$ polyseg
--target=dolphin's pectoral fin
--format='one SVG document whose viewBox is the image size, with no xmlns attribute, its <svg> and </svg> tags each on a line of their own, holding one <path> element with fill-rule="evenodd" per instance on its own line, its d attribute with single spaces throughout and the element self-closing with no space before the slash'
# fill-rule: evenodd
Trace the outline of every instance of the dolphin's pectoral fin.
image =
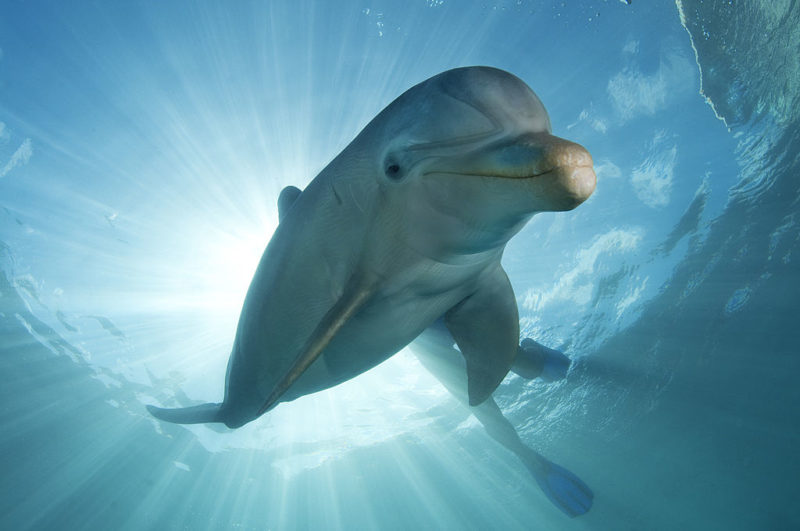
<svg viewBox="0 0 800 531">
<path fill-rule="evenodd" d="M 346 289 L 344 295 L 329 309 L 305 343 L 299 354 L 292 363 L 285 374 L 275 386 L 258 413 L 259 416 L 270 409 L 288 389 L 319 356 L 341 328 L 364 304 L 374 292 L 374 288 L 367 284 L 357 284 L 351 289 Z"/>
<path fill-rule="evenodd" d="M 286 186 L 281 192 L 278 199 L 279 222 L 283 219 L 297 199 L 302 194 L 301 190 L 294 186 Z"/>
<path fill-rule="evenodd" d="M 507 374 L 517 353 L 519 334 L 518 311 L 512 288 L 503 269 L 498 266 L 494 273 L 482 281 L 477 291 L 449 310 L 445 315 L 445 323 L 466 360 L 468 381 L 469 406 L 477 406 L 488 398 Z"/>
<path fill-rule="evenodd" d="M 183 408 L 177 408 L 173 409 L 156 407 L 151 405 L 145 406 L 152 416 L 161 420 L 173 423 L 184 424 L 195 424 L 202 423 L 223 422 L 220 414 L 221 404 L 217 403 L 207 403 L 201 405 Z"/>
</svg>

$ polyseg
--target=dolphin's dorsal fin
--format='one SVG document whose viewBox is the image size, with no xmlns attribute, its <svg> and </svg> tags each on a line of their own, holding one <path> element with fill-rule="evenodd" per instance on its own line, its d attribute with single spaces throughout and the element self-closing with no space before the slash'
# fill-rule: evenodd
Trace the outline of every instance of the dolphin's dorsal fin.
<svg viewBox="0 0 800 531">
<path fill-rule="evenodd" d="M 300 189 L 294 186 L 288 186 L 283 189 L 279 195 L 278 202 L 279 222 L 283 220 L 283 219 L 297 199 L 302 193 Z"/>
<path fill-rule="evenodd" d="M 479 405 L 489 397 L 506 375 L 511 367 L 517 352 L 519 336 L 518 311 L 514 294 L 507 276 L 499 264 L 496 268 L 481 279 L 478 289 L 471 295 L 464 299 L 445 314 L 445 323 L 466 360 L 468 383 L 469 406 Z"/>
<path fill-rule="evenodd" d="M 361 309 L 375 291 L 374 286 L 363 282 L 358 284 L 351 282 L 352 288 L 346 289 L 343 296 L 328 310 L 307 340 L 283 377 L 278 381 L 258 413 L 259 416 L 270 409 L 300 376 L 320 356 L 322 352 L 341 328 L 357 311 Z"/>
</svg>

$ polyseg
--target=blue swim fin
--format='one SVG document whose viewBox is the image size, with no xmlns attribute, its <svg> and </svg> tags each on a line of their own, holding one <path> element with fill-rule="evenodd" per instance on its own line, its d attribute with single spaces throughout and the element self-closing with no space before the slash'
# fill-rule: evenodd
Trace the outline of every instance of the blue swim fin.
<svg viewBox="0 0 800 531">
<path fill-rule="evenodd" d="M 530 338 L 521 340 L 516 359 L 511 370 L 524 378 L 531 379 L 538 377 L 545 381 L 550 382 L 565 378 L 571 363 L 570 359 L 561 352 L 544 346 Z"/>
<path fill-rule="evenodd" d="M 542 490 L 550 501 L 570 517 L 575 517 L 587 513 L 592 505 L 594 495 L 592 491 L 583 481 L 570 471 L 539 456 L 537 461 L 526 464 Z"/>
<path fill-rule="evenodd" d="M 571 360 L 560 351 L 544 347 L 544 351 L 542 372 L 539 377 L 545 381 L 550 382 L 560 380 L 566 377 L 569 368 L 571 364 Z"/>
<path fill-rule="evenodd" d="M 220 414 L 221 404 L 217 403 L 207 403 L 200 405 L 191 407 L 170 409 L 147 405 L 147 409 L 152 416 L 161 420 L 173 423 L 184 424 L 193 424 L 204 423 L 223 422 Z"/>
</svg>

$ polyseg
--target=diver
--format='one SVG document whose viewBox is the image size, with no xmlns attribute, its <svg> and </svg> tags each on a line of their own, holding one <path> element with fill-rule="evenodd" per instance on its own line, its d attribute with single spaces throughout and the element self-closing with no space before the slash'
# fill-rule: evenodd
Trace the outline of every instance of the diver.
<svg viewBox="0 0 800 531">
<path fill-rule="evenodd" d="M 591 508 L 593 497 L 591 489 L 573 473 L 553 463 L 522 442 L 516 430 L 500 409 L 492 397 L 475 407 L 468 406 L 467 381 L 464 358 L 455 347 L 455 343 L 441 317 L 408 346 L 425 368 L 441 382 L 449 392 L 477 418 L 491 437 L 517 456 L 526 467 L 550 501 L 571 518 L 585 513 Z M 511 371 L 526 379 L 540 378 L 545 381 L 550 382 L 565 378 L 570 365 L 570 359 L 559 351 L 546 347 L 527 337 L 521 343 Z"/>
</svg>

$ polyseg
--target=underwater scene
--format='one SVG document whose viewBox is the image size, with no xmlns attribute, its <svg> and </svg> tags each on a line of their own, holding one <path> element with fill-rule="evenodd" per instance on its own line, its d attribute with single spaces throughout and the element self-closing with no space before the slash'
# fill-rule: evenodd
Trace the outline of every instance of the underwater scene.
<svg viewBox="0 0 800 531">
<path fill-rule="evenodd" d="M 800 7 L 795 1 L 484 0 L 53 2 L 33 0 L 0 3 L 0 530 L 792 530 L 800 527 Z"/>
</svg>

